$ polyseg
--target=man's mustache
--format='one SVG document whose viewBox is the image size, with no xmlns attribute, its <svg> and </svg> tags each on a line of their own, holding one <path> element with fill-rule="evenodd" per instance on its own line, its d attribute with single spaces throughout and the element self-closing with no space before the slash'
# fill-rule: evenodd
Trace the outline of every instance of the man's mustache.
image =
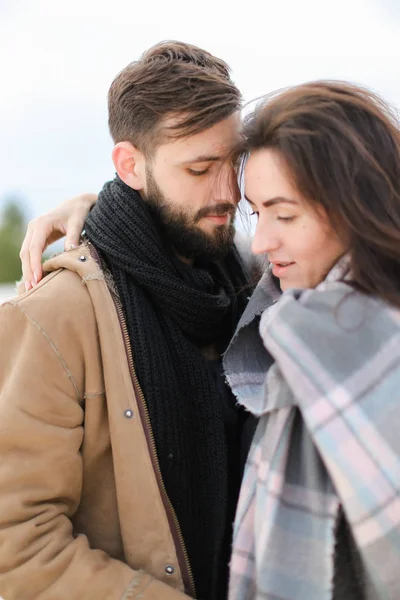
<svg viewBox="0 0 400 600">
<path fill-rule="evenodd" d="M 204 217 L 211 216 L 221 216 L 229 214 L 233 216 L 236 210 L 236 205 L 229 202 L 225 202 L 202 208 L 198 212 L 195 221 L 197 221 Z"/>
</svg>

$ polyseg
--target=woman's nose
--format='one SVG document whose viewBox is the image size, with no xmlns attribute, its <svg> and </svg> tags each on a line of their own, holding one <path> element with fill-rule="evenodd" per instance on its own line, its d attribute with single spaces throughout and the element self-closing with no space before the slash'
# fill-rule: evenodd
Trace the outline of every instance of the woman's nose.
<svg viewBox="0 0 400 600">
<path fill-rule="evenodd" d="M 279 248 L 280 244 L 278 237 L 268 230 L 266 226 L 259 220 L 256 229 L 252 244 L 252 252 L 257 255 L 262 254 L 270 254 Z"/>
</svg>

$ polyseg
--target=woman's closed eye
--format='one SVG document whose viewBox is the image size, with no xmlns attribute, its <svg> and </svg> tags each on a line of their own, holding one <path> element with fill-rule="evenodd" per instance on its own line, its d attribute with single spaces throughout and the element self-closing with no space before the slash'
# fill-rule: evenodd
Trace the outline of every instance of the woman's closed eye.
<svg viewBox="0 0 400 600">
<path fill-rule="evenodd" d="M 290 222 L 294 220 L 295 218 L 295 216 L 289 216 L 287 217 L 279 216 L 278 215 L 277 220 L 281 221 Z"/>
</svg>

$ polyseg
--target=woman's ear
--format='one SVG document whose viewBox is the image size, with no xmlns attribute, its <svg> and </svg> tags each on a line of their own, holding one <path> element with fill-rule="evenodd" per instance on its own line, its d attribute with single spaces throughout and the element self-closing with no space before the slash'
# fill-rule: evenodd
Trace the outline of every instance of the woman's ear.
<svg viewBox="0 0 400 600">
<path fill-rule="evenodd" d="M 143 153 L 132 144 L 129 142 L 119 142 L 114 147 L 112 153 L 112 159 L 117 173 L 122 181 L 135 190 L 139 191 L 145 188 L 146 175 L 145 170 L 145 159 Z"/>
</svg>

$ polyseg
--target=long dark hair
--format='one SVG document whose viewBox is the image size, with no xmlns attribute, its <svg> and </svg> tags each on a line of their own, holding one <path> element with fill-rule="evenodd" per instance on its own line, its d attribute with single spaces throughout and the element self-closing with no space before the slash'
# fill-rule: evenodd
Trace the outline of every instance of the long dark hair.
<svg viewBox="0 0 400 600">
<path fill-rule="evenodd" d="M 265 147 L 276 150 L 284 160 L 293 183 L 303 198 L 312 205 L 324 207 L 332 226 L 349 241 L 353 286 L 364 292 L 376 295 L 400 308 L 400 132 L 396 115 L 383 100 L 369 90 L 343 82 L 319 81 L 281 91 L 267 97 L 245 120 L 242 155 Z"/>
</svg>

